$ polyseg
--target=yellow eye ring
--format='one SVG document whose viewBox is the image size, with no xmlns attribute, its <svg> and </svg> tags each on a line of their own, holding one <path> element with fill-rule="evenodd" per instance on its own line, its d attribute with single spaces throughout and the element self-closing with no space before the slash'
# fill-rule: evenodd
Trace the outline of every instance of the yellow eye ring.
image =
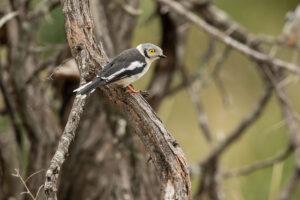
<svg viewBox="0 0 300 200">
<path fill-rule="evenodd" d="M 154 49 L 150 49 L 149 52 L 151 54 L 152 54 L 156 51 Z"/>
</svg>

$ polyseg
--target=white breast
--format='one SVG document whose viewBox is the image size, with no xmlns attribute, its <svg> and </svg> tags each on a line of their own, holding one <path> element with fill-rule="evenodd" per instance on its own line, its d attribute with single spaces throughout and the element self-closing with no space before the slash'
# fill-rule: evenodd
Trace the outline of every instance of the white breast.
<svg viewBox="0 0 300 200">
<path fill-rule="evenodd" d="M 140 73 L 130 77 L 126 78 L 123 79 L 116 82 L 114 83 L 120 85 L 121 85 L 125 87 L 139 79 L 147 72 L 151 64 L 147 64 L 143 71 Z"/>
</svg>

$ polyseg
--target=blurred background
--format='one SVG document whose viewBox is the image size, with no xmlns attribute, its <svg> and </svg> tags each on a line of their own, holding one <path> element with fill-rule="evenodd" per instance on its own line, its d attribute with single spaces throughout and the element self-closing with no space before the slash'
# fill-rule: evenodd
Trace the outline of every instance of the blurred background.
<svg viewBox="0 0 300 200">
<path fill-rule="evenodd" d="M 79 74 L 72 65 L 69 72 L 64 72 L 70 57 L 65 36 L 63 15 L 60 4 L 38 14 L 38 19 L 30 19 L 31 11 L 47 2 L 32 0 L 24 10 L 19 10 L 19 15 L 0 28 L 1 46 L 0 50 L 2 84 L 6 89 L 14 116 L 9 113 L 2 91 L 0 101 L 0 159 L 0 199 L 21 199 L 25 196 L 20 194 L 24 189 L 19 179 L 9 175 L 17 168 L 24 178 L 37 171 L 47 169 L 50 160 L 56 148 L 57 142 L 65 124 L 73 97 L 71 92 L 79 83 Z M 180 20 L 179 25 L 167 20 L 174 20 L 173 12 L 153 1 L 147 0 L 136 1 L 117 1 L 93 0 L 92 6 L 99 4 L 106 18 L 108 32 L 102 31 L 103 23 L 97 24 L 101 16 L 95 16 L 95 26 L 100 30 L 99 38 L 103 43 L 104 49 L 111 58 L 125 48 L 134 47 L 141 43 L 150 42 L 166 48 L 168 59 L 174 58 L 172 52 L 173 45 L 167 45 L 169 32 L 164 35 L 164 26 L 174 23 L 169 30 L 176 26 L 186 30 L 185 49 L 181 62 L 190 77 L 196 95 L 201 103 L 210 130 L 213 146 L 217 146 L 251 111 L 263 92 L 264 82 L 255 64 L 249 58 L 234 50 L 230 51 L 220 66 L 218 76 L 221 82 L 214 80 L 213 74 L 220 56 L 224 55 L 225 45 L 213 39 L 196 26 Z M 142 144 L 135 137 L 130 127 L 125 127 L 126 133 L 118 135 L 117 128 L 123 119 L 111 108 L 102 113 L 105 105 L 110 104 L 104 100 L 99 103 L 102 94 L 96 94 L 89 98 L 87 107 L 69 157 L 64 166 L 59 191 L 60 199 L 125 199 L 127 193 L 130 199 L 159 199 L 159 187 L 149 189 L 149 183 L 157 183 L 152 164 L 145 163 L 148 158 Z M 236 175 L 224 178 L 222 174 L 280 154 L 290 145 L 290 137 L 281 113 L 277 98 L 272 92 L 270 99 L 258 119 L 247 128 L 222 154 L 218 159 L 218 181 L 219 199 L 233 200 L 276 199 L 292 175 L 295 167 L 293 151 L 282 161 L 240 176 Z M 151 94 L 154 87 L 155 74 L 160 73 L 156 77 L 165 75 L 169 72 L 161 70 L 168 65 L 172 65 L 172 61 L 162 61 L 153 65 L 145 76 L 133 85 L 137 88 L 150 91 L 150 102 L 158 113 L 168 131 L 175 137 L 182 148 L 191 167 L 192 186 L 195 199 L 214 199 L 201 187 L 204 171 L 200 163 L 211 153 L 211 147 L 198 124 L 198 113 L 187 87 L 176 88 L 184 82 L 178 65 L 165 93 L 172 92 L 156 100 Z M 215 0 L 214 5 L 228 14 L 230 18 L 244 28 L 249 33 L 264 41 L 266 37 L 275 40 L 281 40 L 286 13 L 296 8 L 298 0 L 275 1 L 271 0 Z M 300 61 L 296 55 L 299 48 L 260 42 L 266 52 L 274 51 L 277 58 L 299 65 Z M 296 113 L 300 111 L 300 98 L 298 77 L 291 75 L 291 81 L 286 86 L 287 94 Z M 30 112 L 41 109 L 46 109 L 39 115 L 45 117 L 42 125 L 35 130 L 27 124 L 34 122 L 39 123 L 39 119 L 26 119 Z M 43 182 L 45 171 L 41 171 L 28 182 L 34 194 Z M 10 76 L 29 62 L 45 67 L 38 71 L 34 68 L 20 73 L 14 82 Z M 17 1 L 8 3 L 4 0 L 0 16 L 17 9 L 22 3 Z M 36 145 L 47 128 L 56 129 L 55 134 L 50 133 L 51 145 L 44 141 Z M 20 44 L 13 45 L 9 35 L 17 23 Z M 28 101 L 38 100 L 33 109 L 29 106 L 29 111 L 18 104 L 28 105 L 26 100 L 17 98 L 31 96 Z M 126 181 L 117 184 L 118 180 L 129 176 L 128 180 L 140 183 L 139 187 L 135 189 Z M 290 199 L 300 199 L 300 184 L 296 185 Z M 12 48 L 18 49 L 20 59 L 14 62 L 12 58 Z M 122 31 L 122 26 L 131 26 L 117 39 L 118 26 Z M 17 85 L 32 82 L 32 88 L 27 90 Z M 114 50 L 109 51 L 109 42 L 105 42 L 108 33 Z M 112 16 L 111 10 L 122 12 L 121 16 Z M 45 148 L 44 152 L 32 154 L 38 148 Z M 129 4 L 133 10 L 125 10 L 123 4 Z M 91 121 L 95 121 L 99 124 L 94 128 L 90 125 Z M 17 123 L 18 131 L 14 128 L 12 116 Z M 47 160 L 35 161 L 46 154 Z M 88 172 L 75 178 L 72 174 Z M 14 63 L 19 65 L 16 70 L 10 67 Z M 51 120 L 44 116 L 51 111 Z M 29 74 L 34 74 L 34 78 L 28 81 Z M 111 125 L 100 126 L 108 120 Z M 96 187 L 99 194 L 91 193 Z M 48 105 L 47 110 L 43 105 L 44 100 Z M 212 55 L 207 56 L 209 47 Z M 33 51 L 31 58 L 27 58 L 30 52 Z M 131 161 L 126 161 L 127 156 L 131 157 Z M 130 17 L 122 16 L 128 12 Z M 197 195 L 202 189 L 203 195 Z M 31 41 L 28 45 L 24 40 Z M 30 30 L 31 34 L 24 36 Z M 110 132 L 108 137 L 104 132 Z M 133 164 L 133 158 L 138 160 Z M 17 83 L 20 76 L 22 81 Z M 57 125 L 52 126 L 53 120 Z M 122 6 L 118 8 L 114 3 Z M 131 150 L 127 149 L 134 144 Z M 39 88 L 34 88 L 37 83 Z"/>
</svg>

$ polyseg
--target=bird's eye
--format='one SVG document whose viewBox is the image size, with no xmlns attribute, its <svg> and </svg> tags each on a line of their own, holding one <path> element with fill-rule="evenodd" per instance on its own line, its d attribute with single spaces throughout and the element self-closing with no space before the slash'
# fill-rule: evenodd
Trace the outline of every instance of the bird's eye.
<svg viewBox="0 0 300 200">
<path fill-rule="evenodd" d="M 151 54 L 152 54 L 156 51 L 154 49 L 150 49 L 149 52 Z"/>
</svg>

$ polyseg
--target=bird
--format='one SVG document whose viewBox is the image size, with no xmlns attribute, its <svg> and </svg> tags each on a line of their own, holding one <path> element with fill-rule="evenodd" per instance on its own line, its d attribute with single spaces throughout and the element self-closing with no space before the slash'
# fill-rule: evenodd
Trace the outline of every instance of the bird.
<svg viewBox="0 0 300 200">
<path fill-rule="evenodd" d="M 160 58 L 166 58 L 166 55 L 163 54 L 163 50 L 159 47 L 151 43 L 142 43 L 135 48 L 131 48 L 123 51 L 104 67 L 93 80 L 89 82 L 74 90 L 74 92 L 77 92 L 77 95 L 84 99 L 97 88 L 100 86 L 111 84 L 121 85 L 122 87 L 127 88 L 126 93 L 138 93 L 141 91 L 136 89 L 132 86 L 132 83 L 141 78 L 148 70 L 152 62 Z"/>
<path fill-rule="evenodd" d="M 286 15 L 286 20 L 283 29 L 283 34 L 285 38 L 287 41 L 287 45 L 290 46 L 294 46 L 296 41 L 300 39 L 300 5 L 298 5 L 295 9 L 294 11 L 289 11 Z"/>
</svg>

